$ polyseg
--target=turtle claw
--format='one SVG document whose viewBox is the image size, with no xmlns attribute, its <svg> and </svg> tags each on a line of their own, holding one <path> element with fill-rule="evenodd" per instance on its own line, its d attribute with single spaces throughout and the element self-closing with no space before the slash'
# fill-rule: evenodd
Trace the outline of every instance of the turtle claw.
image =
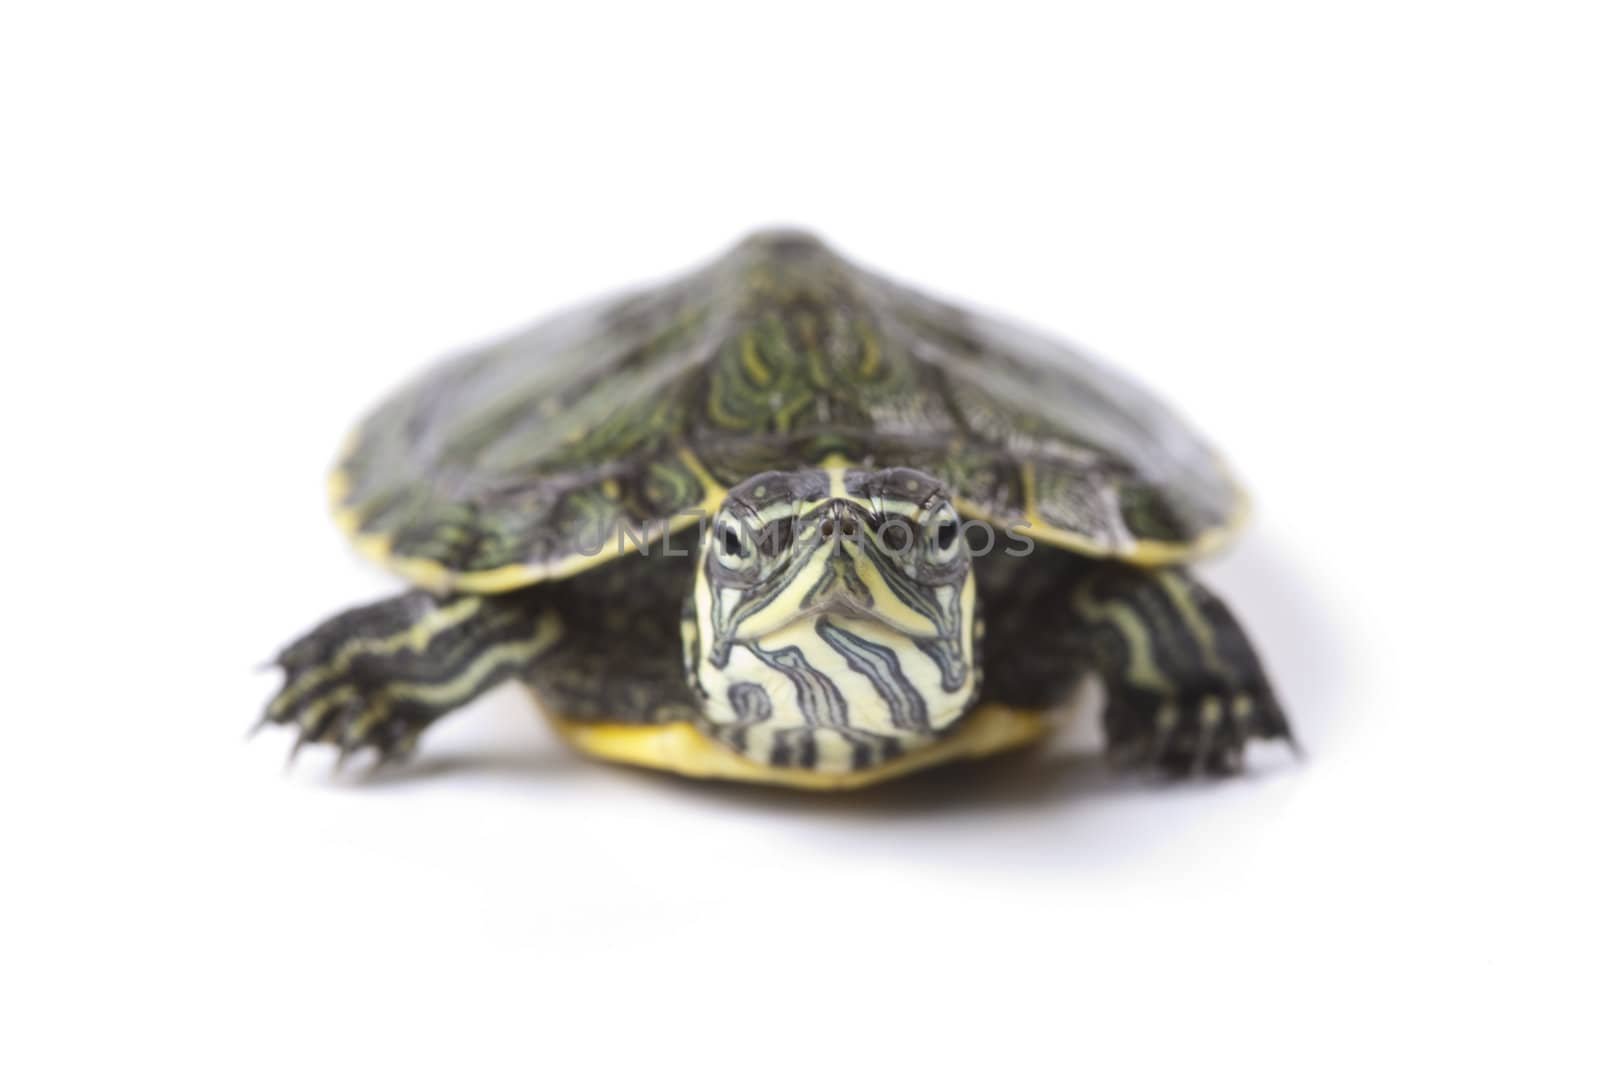
<svg viewBox="0 0 1600 1067">
<path fill-rule="evenodd" d="M 393 664 L 368 650 L 396 627 L 392 601 L 344 613 L 293 642 L 275 657 L 272 664 L 283 671 L 282 685 L 250 732 L 252 736 L 268 723 L 298 728 L 288 759 L 291 766 L 305 745 L 328 744 L 337 748 L 336 772 L 363 748 L 374 748 L 383 758 L 403 736 L 417 734 L 431 719 L 426 709 L 392 698 L 388 689 L 395 681 Z"/>
<path fill-rule="evenodd" d="M 379 749 L 377 758 L 368 771 L 374 773 L 386 768 L 399 766 L 407 762 L 415 752 L 417 739 L 420 735 L 420 730 L 409 731 L 391 746 Z"/>
<path fill-rule="evenodd" d="M 420 728 L 400 725 L 385 731 L 367 730 L 357 736 L 350 727 L 358 717 L 351 710 L 333 717 L 333 722 L 300 722 L 286 759 L 285 770 L 291 770 L 304 748 L 313 745 L 329 745 L 335 749 L 333 772 L 341 775 L 351 764 L 353 759 L 367 749 L 376 753 L 375 767 L 401 760 L 414 749 L 416 736 L 420 734 Z M 250 731 L 252 737 L 264 726 L 270 723 L 298 725 L 295 719 L 283 720 L 263 717 Z"/>
<path fill-rule="evenodd" d="M 334 774 L 341 774 L 344 770 L 353 754 L 360 750 L 355 747 L 341 746 L 335 759 L 334 770 Z"/>
<path fill-rule="evenodd" d="M 1155 770 L 1173 778 L 1235 775 L 1243 770 L 1245 746 L 1253 739 L 1284 739 L 1299 753 L 1283 713 L 1271 691 L 1262 687 L 1241 691 L 1213 690 L 1154 700 L 1146 694 L 1127 692 L 1114 695 L 1108 703 L 1106 721 L 1111 763 L 1120 769 Z"/>
</svg>

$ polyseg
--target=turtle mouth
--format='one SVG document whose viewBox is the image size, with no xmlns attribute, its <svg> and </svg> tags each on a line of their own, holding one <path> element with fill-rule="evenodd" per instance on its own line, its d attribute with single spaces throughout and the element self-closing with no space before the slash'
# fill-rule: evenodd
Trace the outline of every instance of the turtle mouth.
<svg viewBox="0 0 1600 1067">
<path fill-rule="evenodd" d="M 807 608 L 757 632 L 751 632 L 741 635 L 740 640 L 757 642 L 801 640 L 819 625 L 830 624 L 830 628 L 877 632 L 885 639 L 897 639 L 916 640 L 922 635 L 907 628 L 903 621 L 897 621 L 865 604 L 845 598 L 834 598 Z"/>
<path fill-rule="evenodd" d="M 893 621 L 867 605 L 845 596 L 835 596 L 802 612 L 796 621 L 818 618 L 826 618 L 838 621 L 871 621 L 892 629 L 899 629 Z"/>
<path fill-rule="evenodd" d="M 897 620 L 875 609 L 869 604 L 844 594 L 836 594 L 800 612 L 776 629 L 786 629 L 797 625 L 812 624 L 824 620 L 836 623 L 870 623 L 887 631 L 913 638 L 919 635 L 906 628 L 903 620 Z"/>
</svg>

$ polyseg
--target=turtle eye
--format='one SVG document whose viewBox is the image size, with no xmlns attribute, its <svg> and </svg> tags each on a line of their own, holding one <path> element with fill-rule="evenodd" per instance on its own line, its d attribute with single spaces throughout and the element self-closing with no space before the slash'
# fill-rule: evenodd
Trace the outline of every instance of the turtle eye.
<svg viewBox="0 0 1600 1067">
<path fill-rule="evenodd" d="M 930 557 L 937 562 L 949 562 L 959 553 L 960 529 L 959 517 L 951 505 L 946 502 L 931 516 L 925 526 L 927 534 L 927 550 Z"/>
<path fill-rule="evenodd" d="M 748 541 L 737 522 L 724 520 L 717 525 L 713 535 L 715 549 L 719 562 L 728 569 L 739 570 L 747 566 L 753 557 Z"/>
</svg>

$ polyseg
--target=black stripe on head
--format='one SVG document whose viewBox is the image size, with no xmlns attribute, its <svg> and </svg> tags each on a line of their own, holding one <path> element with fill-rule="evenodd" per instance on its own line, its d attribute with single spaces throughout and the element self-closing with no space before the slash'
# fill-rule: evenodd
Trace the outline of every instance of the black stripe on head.
<svg viewBox="0 0 1600 1067">
<path fill-rule="evenodd" d="M 752 652 L 764 663 L 785 676 L 796 688 L 797 706 L 805 722 L 811 726 L 826 725 L 841 727 L 849 725 L 847 705 L 842 693 L 829 677 L 810 663 L 801 649 L 793 645 L 771 651 L 752 645 Z"/>
<path fill-rule="evenodd" d="M 816 631 L 822 640 L 842 656 L 853 670 L 865 676 L 888 708 L 895 728 L 909 732 L 931 732 L 926 702 L 905 674 L 895 651 L 836 625 L 824 618 L 817 622 Z M 941 673 L 947 670 L 941 662 Z"/>
<path fill-rule="evenodd" d="M 773 710 L 770 696 L 763 686 L 749 682 L 739 682 L 730 687 L 728 691 L 728 701 L 740 723 L 751 723 L 764 721 L 770 718 Z"/>
</svg>

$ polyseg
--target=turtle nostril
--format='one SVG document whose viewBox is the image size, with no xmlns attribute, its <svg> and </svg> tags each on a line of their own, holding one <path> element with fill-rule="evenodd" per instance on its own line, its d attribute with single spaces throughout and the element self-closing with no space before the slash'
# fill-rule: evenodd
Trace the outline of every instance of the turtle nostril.
<svg viewBox="0 0 1600 1067">
<path fill-rule="evenodd" d="M 857 527 L 855 519 L 851 516 L 845 516 L 841 521 L 841 529 L 844 536 L 851 537 L 855 536 L 857 532 Z"/>
<path fill-rule="evenodd" d="M 833 519 L 829 518 L 823 521 L 819 529 L 821 536 L 826 539 L 834 537 L 835 527 Z"/>
</svg>

